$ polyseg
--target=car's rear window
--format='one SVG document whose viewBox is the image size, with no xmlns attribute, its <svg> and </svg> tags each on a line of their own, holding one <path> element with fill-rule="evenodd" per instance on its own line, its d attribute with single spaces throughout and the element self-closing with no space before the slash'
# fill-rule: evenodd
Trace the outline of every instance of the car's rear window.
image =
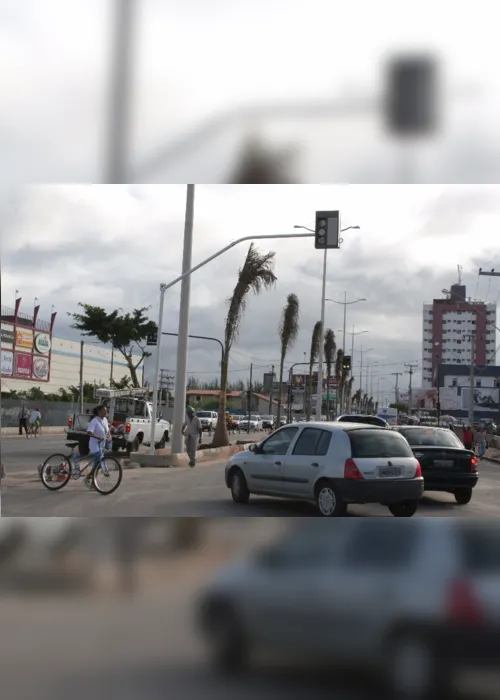
<svg viewBox="0 0 500 700">
<path fill-rule="evenodd" d="M 500 573 L 500 528 L 498 525 L 482 524 L 478 525 L 474 524 L 461 528 L 459 535 L 464 567 L 466 571 L 474 574 L 487 573 L 491 572 Z"/>
<path fill-rule="evenodd" d="M 399 431 L 407 440 L 411 446 L 427 446 L 444 447 L 463 448 L 463 445 L 455 434 L 449 430 L 443 429 L 428 428 L 422 427 L 423 428 L 401 429 Z"/>
<path fill-rule="evenodd" d="M 359 416 L 356 415 L 352 416 L 344 416 L 339 419 L 340 422 L 346 422 L 366 424 L 373 425 L 379 427 L 385 427 L 385 422 L 375 416 Z"/>
<path fill-rule="evenodd" d="M 354 458 L 378 458 L 385 457 L 389 458 L 393 457 L 397 458 L 412 457 L 413 455 L 412 451 L 406 440 L 398 433 L 382 429 L 358 429 L 360 430 L 353 429 L 347 433 L 350 439 L 352 456 Z"/>
<path fill-rule="evenodd" d="M 201 418 L 210 418 L 211 416 L 211 412 L 205 411 L 198 411 L 196 415 Z"/>
</svg>

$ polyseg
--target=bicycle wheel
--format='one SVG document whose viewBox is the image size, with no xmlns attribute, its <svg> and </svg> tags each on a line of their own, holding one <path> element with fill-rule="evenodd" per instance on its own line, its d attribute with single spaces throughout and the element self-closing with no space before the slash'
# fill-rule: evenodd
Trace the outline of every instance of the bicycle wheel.
<svg viewBox="0 0 500 700">
<path fill-rule="evenodd" d="M 70 481 L 72 466 L 70 457 L 60 454 L 54 454 L 45 460 L 40 471 L 40 477 L 43 485 L 48 489 L 53 491 L 60 490 Z"/>
<path fill-rule="evenodd" d="M 93 481 L 95 489 L 102 495 L 109 495 L 115 491 L 120 485 L 122 478 L 122 466 L 114 457 L 103 456 L 101 461 L 94 471 L 93 476 Z"/>
<path fill-rule="evenodd" d="M 39 435 L 39 428 L 36 424 L 32 429 L 32 433 L 36 439 Z"/>
</svg>

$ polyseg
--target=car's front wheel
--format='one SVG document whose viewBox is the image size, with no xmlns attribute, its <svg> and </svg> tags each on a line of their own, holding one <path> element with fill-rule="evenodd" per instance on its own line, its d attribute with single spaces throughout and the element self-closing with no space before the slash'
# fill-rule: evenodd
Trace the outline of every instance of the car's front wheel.
<svg viewBox="0 0 500 700">
<path fill-rule="evenodd" d="M 230 487 L 232 498 L 236 503 L 245 504 L 249 501 L 250 494 L 245 477 L 241 469 L 235 468 L 231 473 L 229 483 L 230 481 Z"/>
<path fill-rule="evenodd" d="M 327 481 L 318 482 L 315 492 L 315 497 L 318 513 L 323 517 L 340 517 L 346 514 L 347 510 L 347 506 L 343 501 L 341 496 L 337 488 Z"/>
<path fill-rule="evenodd" d="M 226 672 L 232 673 L 237 672 L 246 665 L 248 654 L 248 647 L 236 616 L 231 606 L 223 605 L 217 605 L 205 615 L 204 626 L 205 632 L 208 639 L 210 656 L 215 667 Z"/>
<path fill-rule="evenodd" d="M 407 500 L 402 502 L 389 505 L 388 507 L 391 514 L 396 517 L 412 517 L 417 512 L 419 503 L 418 500 Z"/>
</svg>

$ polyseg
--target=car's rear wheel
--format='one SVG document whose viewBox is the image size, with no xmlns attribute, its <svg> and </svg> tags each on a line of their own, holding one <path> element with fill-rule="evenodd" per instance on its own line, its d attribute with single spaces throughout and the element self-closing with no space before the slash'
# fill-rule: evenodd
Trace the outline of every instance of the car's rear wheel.
<svg viewBox="0 0 500 700">
<path fill-rule="evenodd" d="M 438 657 L 430 641 L 423 636 L 406 633 L 395 636 L 389 643 L 386 652 L 386 678 L 391 696 L 400 700 L 428 700 L 445 698 L 450 686 L 450 676 L 444 663 L 440 663 Z"/>
<path fill-rule="evenodd" d="M 245 504 L 249 501 L 250 494 L 245 477 L 241 469 L 237 468 L 231 472 L 230 479 L 230 487 L 232 498 L 236 503 Z"/>
<path fill-rule="evenodd" d="M 402 502 L 388 505 L 388 507 L 391 514 L 396 517 L 412 517 L 417 512 L 419 503 L 418 500 L 407 500 Z"/>
<path fill-rule="evenodd" d="M 217 605 L 206 614 L 204 627 L 209 641 L 209 651 L 213 663 L 217 669 L 232 673 L 240 671 L 246 664 L 248 657 L 248 646 L 237 618 L 231 606 L 225 605 Z"/>
<path fill-rule="evenodd" d="M 459 488 L 454 491 L 454 495 L 457 503 L 460 505 L 464 505 L 468 504 L 471 500 L 472 496 L 472 488 Z"/>
<path fill-rule="evenodd" d="M 323 517 L 340 517 L 345 515 L 347 511 L 347 506 L 344 502 L 337 488 L 327 481 L 318 482 L 315 493 L 316 506 L 319 514 Z"/>
</svg>

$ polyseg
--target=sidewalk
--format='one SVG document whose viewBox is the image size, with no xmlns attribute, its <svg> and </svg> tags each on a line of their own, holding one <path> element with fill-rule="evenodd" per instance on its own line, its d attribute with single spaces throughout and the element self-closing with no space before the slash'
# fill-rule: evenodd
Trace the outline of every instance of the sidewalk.
<svg viewBox="0 0 500 700">
<path fill-rule="evenodd" d="M 500 449 L 499 449 L 492 447 L 488 448 L 485 454 L 485 458 L 489 460 L 498 464 L 500 464 Z"/>
</svg>

